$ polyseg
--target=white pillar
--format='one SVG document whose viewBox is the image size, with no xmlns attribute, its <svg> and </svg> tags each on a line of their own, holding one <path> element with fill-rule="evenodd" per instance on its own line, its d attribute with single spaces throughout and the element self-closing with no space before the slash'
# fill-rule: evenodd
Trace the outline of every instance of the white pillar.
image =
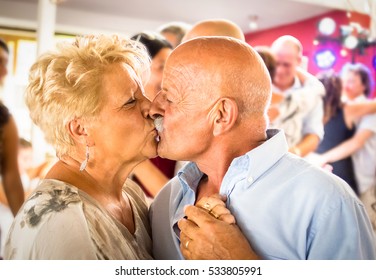
<svg viewBox="0 0 376 280">
<path fill-rule="evenodd" d="M 37 56 L 49 50 L 53 49 L 55 42 L 54 36 L 55 32 L 56 18 L 56 6 L 55 1 L 47 0 L 38 0 L 38 14 L 37 37 Z M 44 162 L 47 154 L 53 152 L 52 147 L 45 142 L 44 136 L 41 130 L 33 124 L 32 131 L 32 139 L 34 154 L 34 160 L 36 164 Z"/>
<path fill-rule="evenodd" d="M 44 52 L 54 47 L 54 39 L 56 20 L 56 4 L 54 4 L 54 1 L 48 0 L 38 0 L 38 15 L 37 38 L 37 54 L 39 55 Z"/>
</svg>

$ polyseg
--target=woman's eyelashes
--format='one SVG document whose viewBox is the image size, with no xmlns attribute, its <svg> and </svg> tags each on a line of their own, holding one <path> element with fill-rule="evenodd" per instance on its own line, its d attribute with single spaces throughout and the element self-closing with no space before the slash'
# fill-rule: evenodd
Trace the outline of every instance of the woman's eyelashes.
<svg viewBox="0 0 376 280">
<path fill-rule="evenodd" d="M 127 100 L 121 107 L 120 109 L 123 108 L 128 108 L 135 104 L 137 100 L 136 99 L 133 95 L 132 97 Z"/>
</svg>

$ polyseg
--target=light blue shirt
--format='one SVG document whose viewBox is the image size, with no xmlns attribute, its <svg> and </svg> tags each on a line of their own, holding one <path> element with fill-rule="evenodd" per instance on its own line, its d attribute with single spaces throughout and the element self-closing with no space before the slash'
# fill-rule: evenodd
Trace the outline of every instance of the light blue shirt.
<svg viewBox="0 0 376 280">
<path fill-rule="evenodd" d="M 236 218 L 237 223 L 257 254 L 266 259 L 376 259 L 375 242 L 371 226 L 363 205 L 345 182 L 338 177 L 312 165 L 306 161 L 289 153 L 284 134 L 277 130 L 268 130 L 268 140 L 256 148 L 233 160 L 222 182 L 220 193 L 228 195 L 227 206 Z M 179 231 L 176 223 L 184 216 L 184 205 L 194 204 L 197 186 L 203 174 L 194 163 L 188 163 L 161 191 L 152 204 L 150 214 L 153 238 L 153 250 L 155 259 L 183 259 L 179 247 Z"/>
</svg>

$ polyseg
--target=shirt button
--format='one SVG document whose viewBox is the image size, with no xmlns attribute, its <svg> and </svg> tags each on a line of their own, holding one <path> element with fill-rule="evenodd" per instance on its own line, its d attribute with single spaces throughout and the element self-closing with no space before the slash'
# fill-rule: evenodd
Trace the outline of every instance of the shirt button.
<svg viewBox="0 0 376 280">
<path fill-rule="evenodd" d="M 252 176 L 250 176 L 249 178 L 248 176 L 248 181 L 249 183 L 253 183 L 254 180 Z"/>
</svg>

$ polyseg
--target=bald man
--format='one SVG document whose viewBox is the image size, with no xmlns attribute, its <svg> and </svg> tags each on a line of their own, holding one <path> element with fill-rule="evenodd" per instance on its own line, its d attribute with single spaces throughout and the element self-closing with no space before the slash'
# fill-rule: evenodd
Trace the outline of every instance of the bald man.
<svg viewBox="0 0 376 280">
<path fill-rule="evenodd" d="M 166 62 L 161 91 L 152 104 L 149 114 L 158 119 L 160 140 L 157 153 L 162 157 L 191 161 L 161 191 L 151 205 L 150 215 L 152 228 L 154 257 L 158 259 L 240 259 L 244 258 L 283 259 L 374 259 L 376 255 L 371 226 L 361 203 L 346 183 L 335 176 L 311 165 L 306 161 L 289 153 L 284 134 L 277 130 L 267 130 L 268 122 L 266 114 L 271 95 L 271 82 L 266 68 L 259 55 L 247 44 L 235 39 L 220 37 L 201 37 L 184 42 L 174 50 Z M 222 213 L 212 199 L 208 198 L 206 203 L 200 207 L 193 206 L 198 200 L 219 193 L 227 196 L 226 205 L 235 217 L 237 225 L 222 221 Z M 248 242 L 244 242 L 236 226 L 238 225 Z"/>
<path fill-rule="evenodd" d="M 205 36 L 226 36 L 234 38 L 245 41 L 244 35 L 240 27 L 233 22 L 225 19 L 209 19 L 207 20 L 200 21 L 193 26 L 185 35 L 182 40 L 182 42 L 198 37 Z"/>
<path fill-rule="evenodd" d="M 324 134 L 323 123 L 323 97 L 325 93 L 325 88 L 317 78 L 307 73 L 302 76 L 300 66 L 302 62 L 303 50 L 301 43 L 297 38 L 289 35 L 279 37 L 272 43 L 271 50 L 276 59 L 276 68 L 273 80 L 273 92 L 283 97 L 283 101 L 279 105 L 281 113 L 279 117 L 271 123 L 271 127 L 283 129 L 286 136 L 290 151 L 300 156 L 305 156 L 315 151 Z"/>
</svg>

